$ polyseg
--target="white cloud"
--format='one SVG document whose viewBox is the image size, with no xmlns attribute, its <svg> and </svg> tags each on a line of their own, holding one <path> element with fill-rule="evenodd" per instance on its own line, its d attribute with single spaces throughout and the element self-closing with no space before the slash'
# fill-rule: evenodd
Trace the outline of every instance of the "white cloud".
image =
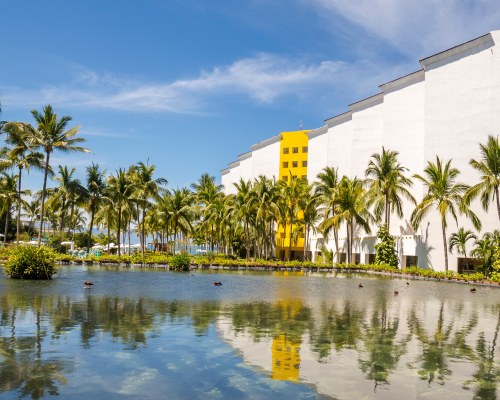
<svg viewBox="0 0 500 400">
<path fill-rule="evenodd" d="M 302 60 L 295 60 L 270 54 L 260 54 L 255 57 L 242 59 L 226 66 L 217 67 L 210 71 L 204 71 L 197 77 L 165 83 L 148 83 L 136 81 L 107 74 L 101 75 L 82 67 L 73 67 L 73 71 L 77 71 L 77 76 L 72 82 L 58 86 L 47 86 L 37 89 L 28 89 L 8 87 L 1 88 L 3 102 L 11 108 L 35 106 L 48 103 L 70 107 L 79 107 L 113 109 L 137 111 L 159 111 L 181 113 L 195 113 L 205 111 L 211 99 L 223 95 L 240 95 L 260 103 L 269 103 L 285 96 L 299 98 L 317 95 L 336 83 L 344 82 L 346 75 L 351 75 L 357 67 L 341 61 L 327 60 L 315 63 Z"/>
<path fill-rule="evenodd" d="M 383 39 L 390 45 L 395 47 L 403 53 L 415 58 L 421 58 L 479 36 L 500 27 L 500 8 L 497 0 L 355 0 L 313 0 L 306 3 L 318 9 L 321 14 L 327 15 L 329 19 L 341 16 Z"/>
</svg>

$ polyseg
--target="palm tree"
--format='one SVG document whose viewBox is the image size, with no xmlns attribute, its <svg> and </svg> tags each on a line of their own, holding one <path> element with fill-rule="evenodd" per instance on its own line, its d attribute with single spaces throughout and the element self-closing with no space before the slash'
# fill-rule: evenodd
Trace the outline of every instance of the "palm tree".
<svg viewBox="0 0 500 400">
<path fill-rule="evenodd" d="M 333 232 L 337 258 L 337 262 L 340 262 L 339 241 L 338 231 L 341 221 L 335 217 L 337 213 L 338 191 L 339 182 L 338 169 L 331 167 L 325 167 L 322 172 L 317 175 L 317 180 L 314 184 L 314 195 L 319 198 L 322 205 L 323 222 L 320 224 L 320 228 L 324 236 L 327 237 L 332 230 Z"/>
<path fill-rule="evenodd" d="M 407 188 L 413 184 L 404 174 L 408 169 L 400 165 L 397 160 L 398 152 L 389 150 L 382 147 L 382 152 L 373 154 L 367 168 L 365 173 L 367 178 L 366 182 L 370 187 L 369 191 L 370 203 L 374 203 L 374 215 L 379 220 L 384 213 L 384 222 L 389 231 L 391 212 L 395 211 L 401 219 L 403 216 L 403 205 L 402 198 L 405 198 L 416 205 L 416 201 Z"/>
<path fill-rule="evenodd" d="M 222 185 L 215 185 L 215 177 L 205 173 L 198 179 L 197 183 L 193 183 L 190 187 L 194 190 L 197 201 L 203 210 L 202 215 L 204 220 L 208 225 L 208 229 L 210 240 L 210 248 L 213 253 L 214 249 L 214 241 L 215 229 L 214 216 L 211 215 L 214 209 L 213 205 L 217 202 Z"/>
<path fill-rule="evenodd" d="M 67 218 L 66 212 L 67 208 L 71 210 L 71 214 L 73 214 L 75 205 L 77 204 L 78 197 L 84 195 L 85 189 L 81 184 L 80 180 L 73 177 L 76 171 L 75 167 L 69 170 L 67 166 L 58 166 L 58 175 L 55 179 L 59 184 L 54 193 L 53 201 L 59 203 L 61 212 L 60 215 L 59 231 L 62 232 L 64 228 L 66 218 Z M 72 215 L 69 218 L 71 221 Z"/>
<path fill-rule="evenodd" d="M 90 152 L 88 149 L 75 145 L 84 141 L 84 139 L 76 136 L 79 130 L 78 126 L 73 127 L 65 131 L 67 125 L 72 119 L 68 116 L 64 116 L 58 119 L 57 114 L 54 113 L 51 105 L 48 105 L 43 108 L 42 114 L 36 110 L 32 110 L 32 114 L 37 124 L 37 126 L 33 140 L 34 146 L 42 148 L 45 153 L 44 177 L 41 200 L 40 225 L 38 244 L 40 247 L 41 242 L 44 218 L 46 189 L 47 179 L 50 167 L 50 157 L 54 150 L 59 150 L 65 152 Z"/>
<path fill-rule="evenodd" d="M 177 236 L 178 232 L 186 235 L 193 230 L 192 221 L 192 193 L 186 188 L 182 188 L 174 190 L 171 197 L 169 206 L 170 220 L 172 225 L 174 236 L 174 252 L 175 250 L 175 243 L 177 240 Z"/>
<path fill-rule="evenodd" d="M 236 216 L 243 224 L 245 238 L 246 258 L 248 259 L 250 255 L 250 227 L 251 221 L 254 215 L 255 201 L 255 193 L 252 189 L 252 184 L 250 180 L 246 181 L 240 178 L 240 182 L 233 184 L 237 190 L 232 206 Z"/>
<path fill-rule="evenodd" d="M 304 198 L 303 216 L 303 220 L 305 233 L 304 254 L 304 260 L 307 261 L 307 255 L 309 250 L 310 230 L 314 233 L 317 231 L 316 226 L 320 219 L 320 212 L 318 207 L 320 199 L 312 194 L 311 188 L 308 189 Z"/>
<path fill-rule="evenodd" d="M 110 175 L 108 178 L 108 187 L 107 194 L 109 202 L 113 204 L 114 210 L 117 216 L 116 225 L 117 223 L 117 235 L 118 257 L 121 257 L 121 248 L 120 244 L 122 223 L 123 223 L 123 218 L 122 220 L 124 210 L 129 202 L 134 189 L 131 183 L 130 177 L 125 169 L 119 168 L 114 175 Z"/>
<path fill-rule="evenodd" d="M 481 224 L 476 215 L 470 210 L 463 197 L 469 187 L 462 183 L 456 183 L 455 181 L 459 174 L 459 170 L 451 167 L 451 159 L 445 164 L 436 156 L 436 164 L 429 161 L 427 166 L 424 170 L 426 177 L 417 174 L 413 176 L 423 183 L 427 188 L 427 193 L 422 200 L 416 207 L 411 216 L 411 223 L 416 230 L 423 219 L 430 211 L 433 205 L 440 214 L 445 262 L 445 270 L 448 271 L 448 251 L 446 231 L 447 225 L 447 218 L 449 213 L 458 224 L 458 213 L 462 213 L 470 218 L 475 228 L 479 231 Z"/>
<path fill-rule="evenodd" d="M 494 261 L 495 249 L 500 247 L 500 231 L 495 229 L 492 233 L 488 232 L 483 235 L 482 239 L 476 240 L 475 244 L 475 248 L 471 251 L 471 255 L 481 260 L 482 263 L 481 268 L 487 278 L 490 274 Z"/>
<path fill-rule="evenodd" d="M 145 242 L 145 222 L 147 209 L 151 205 L 150 200 L 159 200 L 159 193 L 162 189 L 162 186 L 168 183 L 166 179 L 162 178 L 153 178 L 155 166 L 147 163 L 139 162 L 133 169 L 132 174 L 135 186 L 135 191 L 134 196 L 142 214 L 142 222 L 139 222 L 140 226 L 140 233 L 142 253 L 144 256 Z"/>
<path fill-rule="evenodd" d="M 285 231 L 284 233 L 285 239 L 287 236 L 287 226 L 290 225 L 288 248 L 287 260 L 290 260 L 291 254 L 293 225 L 298 223 L 299 215 L 303 210 L 304 202 L 304 198 L 309 189 L 306 180 L 290 175 L 288 182 L 283 180 L 279 182 L 281 190 L 281 196 L 279 206 L 281 210 L 282 222 Z"/>
<path fill-rule="evenodd" d="M 90 250 L 91 240 L 95 216 L 103 197 L 105 193 L 106 185 L 104 178 L 105 172 L 100 170 L 99 164 L 93 164 L 86 169 L 87 173 L 87 187 L 86 187 L 89 197 L 88 206 L 88 210 L 90 213 L 90 222 L 87 241 L 87 254 Z"/>
<path fill-rule="evenodd" d="M 486 145 L 480 143 L 481 155 L 481 160 L 470 159 L 470 165 L 475 169 L 482 174 L 480 182 L 473 186 L 468 190 L 467 197 L 468 201 L 480 195 L 482 205 L 485 211 L 488 211 L 490 203 L 492 203 L 495 199 L 497 208 L 498 218 L 500 222 L 500 145 L 498 135 L 497 137 L 489 136 Z"/>
<path fill-rule="evenodd" d="M 43 154 L 35 151 L 30 147 L 30 136 L 32 132 L 29 125 L 21 123 L 16 123 L 12 122 L 4 125 L 3 129 L 7 134 L 6 142 L 11 146 L 7 151 L 4 158 L 0 161 L 0 165 L 10 167 L 16 167 L 18 170 L 18 199 L 17 210 L 16 233 L 16 240 L 19 244 L 20 226 L 21 202 L 22 182 L 22 172 L 25 168 L 29 174 L 30 167 L 38 169 L 43 169 Z"/>
<path fill-rule="evenodd" d="M 279 188 L 276 183 L 277 182 L 262 175 L 255 179 L 253 188 L 255 195 L 255 228 L 258 232 L 257 237 L 261 243 L 261 249 L 260 253 L 265 257 L 269 257 L 272 255 L 275 239 L 274 228 L 279 210 L 278 209 L 278 204 L 280 196 Z"/>
<path fill-rule="evenodd" d="M 467 254 L 466 245 L 468 241 L 473 239 L 477 239 L 477 237 L 471 230 L 466 230 L 462 227 L 457 231 L 459 232 L 454 233 L 450 236 L 449 247 L 451 253 L 455 247 L 457 249 L 458 253 L 464 255 L 465 258 L 466 268 L 468 270 Z"/>
<path fill-rule="evenodd" d="M 20 206 L 23 203 L 22 196 L 30 193 L 27 191 L 19 192 L 17 187 L 18 179 L 18 175 L 10 175 L 2 172 L 2 176 L 0 179 L 0 198 L 2 201 L 2 213 L 6 213 L 5 225 L 4 240 L 4 244 L 6 243 L 8 231 L 9 219 L 11 207 L 14 202 Z"/>
<path fill-rule="evenodd" d="M 338 224 L 342 221 L 346 222 L 347 244 L 347 262 L 352 263 L 352 254 L 354 234 L 354 226 L 357 225 L 361 227 L 368 233 L 371 231 L 368 221 L 372 218 L 366 207 L 366 202 L 367 192 L 364 190 L 362 181 L 356 177 L 350 179 L 344 176 L 339 183 L 337 199 L 337 213 L 324 222 L 326 230 L 332 225 Z"/>
</svg>

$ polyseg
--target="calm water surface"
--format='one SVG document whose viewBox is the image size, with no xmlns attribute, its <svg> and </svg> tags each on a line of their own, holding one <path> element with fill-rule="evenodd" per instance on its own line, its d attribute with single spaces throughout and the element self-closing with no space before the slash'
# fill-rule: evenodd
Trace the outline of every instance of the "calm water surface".
<svg viewBox="0 0 500 400">
<path fill-rule="evenodd" d="M 480 288 L 473 294 L 467 285 L 397 280 L 363 276 L 304 275 L 291 273 L 218 273 L 210 272 L 176 273 L 152 270 L 73 266 L 62 268 L 51 282 L 16 281 L 0 276 L 0 399 L 60 397 L 64 399 L 368 399 L 500 399 L 500 357 L 498 348 L 500 324 L 500 289 Z M 89 290 L 83 286 L 85 279 L 95 283 Z M 224 286 L 216 287 L 212 282 L 221 280 Z"/>
</svg>

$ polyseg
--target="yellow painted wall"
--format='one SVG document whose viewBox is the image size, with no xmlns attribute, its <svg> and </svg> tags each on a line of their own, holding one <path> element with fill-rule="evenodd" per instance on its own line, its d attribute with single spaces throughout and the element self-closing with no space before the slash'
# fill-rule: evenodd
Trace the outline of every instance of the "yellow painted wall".
<svg viewBox="0 0 500 400">
<path fill-rule="evenodd" d="M 303 130 L 299 131 L 281 132 L 279 176 L 279 180 L 289 180 L 291 175 L 300 178 L 307 177 L 308 147 L 308 138 L 307 134 L 310 130 Z M 295 228 L 288 226 L 286 230 L 286 235 L 284 238 L 285 230 L 284 226 L 279 226 L 277 234 L 276 256 L 279 257 L 283 249 L 285 253 L 284 259 L 288 259 L 288 250 L 290 242 L 291 231 Z M 304 238 L 299 238 L 292 246 L 291 250 L 295 253 L 295 258 L 303 253 L 304 245 Z"/>
<path fill-rule="evenodd" d="M 300 343 L 295 343 L 288 339 L 286 335 L 282 334 L 273 339 L 272 346 L 272 379 L 279 380 L 287 380 L 295 382 L 299 381 L 300 361 Z"/>
</svg>

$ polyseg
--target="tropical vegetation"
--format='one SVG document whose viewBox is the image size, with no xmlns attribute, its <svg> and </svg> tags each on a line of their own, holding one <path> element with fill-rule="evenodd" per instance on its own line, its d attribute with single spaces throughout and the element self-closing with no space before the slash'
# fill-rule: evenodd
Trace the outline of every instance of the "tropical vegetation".
<svg viewBox="0 0 500 400">
<path fill-rule="evenodd" d="M 189 187 L 169 189 L 165 178 L 156 176 L 156 166 L 148 161 L 121 167 L 110 173 L 94 162 L 86 168 L 80 181 L 77 169 L 53 164 L 53 152 L 90 152 L 82 144 L 78 126 L 68 127 L 72 117 L 57 115 L 48 104 L 41 111 L 33 110 L 34 125 L 24 122 L 4 122 L 0 131 L 5 143 L 0 153 L 0 231 L 4 233 L 3 240 L 21 242 L 36 237 L 39 247 L 44 240 L 59 249 L 65 240 L 76 241 L 89 253 L 93 244 L 98 243 L 107 251 L 112 247 L 117 249 L 117 258 L 132 257 L 131 237 L 136 234 L 140 243 L 140 257 L 145 261 L 148 244 L 159 254 L 187 253 L 192 244 L 233 260 L 237 258 L 267 260 L 312 260 L 311 237 L 315 234 L 319 238 L 316 247 L 323 248 L 323 261 L 332 256 L 331 264 L 359 264 L 354 251 L 361 233 L 370 233 L 375 225 L 380 227 L 375 263 L 397 267 L 399 261 L 395 251 L 396 243 L 389 233 L 393 213 L 400 217 L 408 212 L 414 233 L 432 212 L 439 217 L 443 244 L 444 268 L 448 272 L 448 254 L 454 251 L 466 258 L 466 267 L 473 257 L 486 277 L 493 274 L 500 243 L 495 232 L 480 233 L 481 222 L 473 210 L 473 200 L 479 197 L 481 206 L 488 211 L 493 203 L 499 211 L 500 147 L 498 137 L 489 136 L 485 144 L 479 144 L 478 158 L 470 160 L 470 164 L 479 174 L 476 181 L 468 185 L 460 181 L 460 171 L 452 166 L 452 160 L 429 161 L 422 174 L 408 175 L 408 169 L 399 163 L 397 151 L 383 148 L 368 159 L 364 177 L 341 175 L 336 168 L 326 167 L 313 181 L 293 176 L 278 181 L 262 175 L 250 181 L 242 179 L 224 191 L 209 174 L 203 174 Z M 35 170 L 42 171 L 41 191 L 30 191 L 22 188 L 22 178 Z M 423 197 L 418 202 L 409 192 L 414 181 L 420 183 L 424 189 Z M 460 214 L 470 220 L 477 233 L 457 226 Z M 449 236 L 450 222 L 456 225 L 456 231 Z M 332 238 L 335 246 L 329 248 L 328 241 L 321 238 Z"/>
</svg>

